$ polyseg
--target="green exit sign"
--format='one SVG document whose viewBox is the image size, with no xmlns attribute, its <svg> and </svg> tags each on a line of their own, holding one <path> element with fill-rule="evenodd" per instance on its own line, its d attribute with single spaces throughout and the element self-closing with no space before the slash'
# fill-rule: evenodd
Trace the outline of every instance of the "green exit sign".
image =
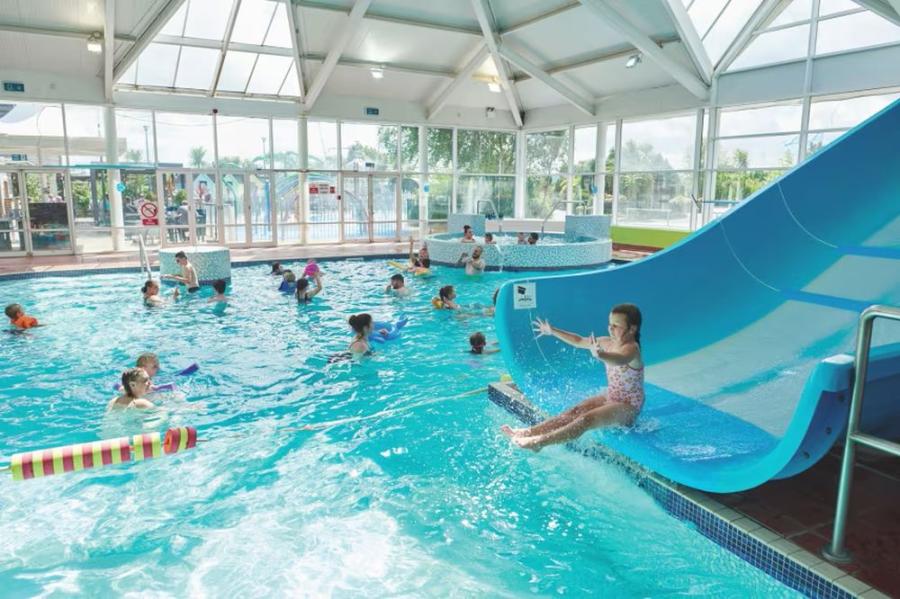
<svg viewBox="0 0 900 599">
<path fill-rule="evenodd" d="M 6 92 L 18 92 L 23 93 L 25 90 L 25 84 L 22 82 L 7 81 L 3 81 L 3 90 Z"/>
</svg>

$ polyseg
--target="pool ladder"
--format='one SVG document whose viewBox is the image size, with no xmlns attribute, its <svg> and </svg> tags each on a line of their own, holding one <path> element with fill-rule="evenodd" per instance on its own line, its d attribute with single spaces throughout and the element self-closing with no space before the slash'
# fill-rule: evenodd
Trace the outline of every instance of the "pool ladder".
<svg viewBox="0 0 900 599">
<path fill-rule="evenodd" d="M 475 211 L 478 214 L 482 204 L 486 204 L 490 208 L 494 218 L 496 218 L 499 222 L 499 233 L 503 233 L 503 224 L 501 215 L 498 212 L 494 203 L 491 199 L 476 200 Z"/>
<path fill-rule="evenodd" d="M 152 274 L 146 249 L 143 234 L 138 234 L 139 256 L 142 272 L 146 273 L 147 280 L 152 279 Z"/>
<path fill-rule="evenodd" d="M 863 405 L 864 391 L 872 339 L 874 321 L 879 318 L 900 321 L 900 308 L 881 305 L 873 305 L 864 310 L 860 316 L 856 344 L 854 379 L 847 428 L 847 433 L 840 475 L 832 540 L 822 551 L 823 556 L 830 561 L 841 563 L 852 562 L 852 556 L 845 546 L 846 527 L 852 483 L 856 444 L 860 444 L 900 458 L 900 444 L 889 440 L 860 432 L 859 423 Z"/>
<path fill-rule="evenodd" d="M 557 200 L 551 207 L 546 216 L 543 220 L 541 225 L 540 234 L 541 239 L 543 239 L 545 234 L 545 226 L 547 222 L 552 216 L 555 212 L 558 207 L 578 204 L 580 202 L 565 200 Z"/>
</svg>

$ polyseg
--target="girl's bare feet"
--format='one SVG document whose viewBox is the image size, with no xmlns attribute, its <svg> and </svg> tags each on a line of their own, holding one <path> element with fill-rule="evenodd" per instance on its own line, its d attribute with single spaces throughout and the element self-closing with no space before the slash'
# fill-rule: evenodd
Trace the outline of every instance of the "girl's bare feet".
<svg viewBox="0 0 900 599">
<path fill-rule="evenodd" d="M 524 436 L 524 434 L 527 429 L 514 429 L 507 425 L 503 425 L 499 428 L 503 434 L 510 438 L 512 438 Z"/>
</svg>

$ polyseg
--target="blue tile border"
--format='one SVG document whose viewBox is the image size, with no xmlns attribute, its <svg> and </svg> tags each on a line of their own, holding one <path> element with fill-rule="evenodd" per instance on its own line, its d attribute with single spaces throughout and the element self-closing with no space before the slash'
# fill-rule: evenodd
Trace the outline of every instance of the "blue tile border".
<svg viewBox="0 0 900 599">
<path fill-rule="evenodd" d="M 590 458 L 614 463 L 628 472 L 640 487 L 653 497 L 669 514 L 683 521 L 692 523 L 698 532 L 785 585 L 807 596 L 825 599 L 850 599 L 873 589 L 827 564 L 819 558 L 794 545 L 768 529 L 696 491 L 678 486 L 644 469 L 634 462 L 597 443 L 587 445 L 583 442 L 566 444 L 566 448 Z M 513 386 L 502 382 L 489 385 L 488 399 L 526 423 L 533 424 L 541 420 L 543 415 Z M 821 573 L 829 569 L 839 572 L 827 578 Z M 841 587 L 842 583 L 859 590 L 855 592 Z M 781 549 L 775 548 L 781 542 Z"/>
</svg>

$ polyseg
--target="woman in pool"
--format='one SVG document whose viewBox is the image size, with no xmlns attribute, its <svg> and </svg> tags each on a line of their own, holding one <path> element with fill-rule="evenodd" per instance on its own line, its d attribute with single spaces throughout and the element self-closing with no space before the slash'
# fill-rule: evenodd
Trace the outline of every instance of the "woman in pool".
<svg viewBox="0 0 900 599">
<path fill-rule="evenodd" d="M 155 407 L 153 403 L 143 397 L 152 390 L 150 375 L 142 368 L 132 368 L 125 371 L 122 375 L 122 379 L 123 393 L 109 402 L 107 406 L 107 411 L 131 408 L 144 409 Z"/>
<path fill-rule="evenodd" d="M 301 278 L 296 281 L 296 288 L 295 295 L 298 303 L 306 304 L 319 293 L 321 292 L 323 287 L 321 280 L 320 274 L 318 271 L 313 277 L 315 281 L 316 285 L 315 289 L 309 290 L 309 279 L 305 278 Z"/>
<path fill-rule="evenodd" d="M 464 225 L 463 230 L 463 237 L 461 238 L 461 242 L 466 243 L 475 243 L 474 234 L 471 225 Z"/>
<path fill-rule="evenodd" d="M 155 281 L 151 279 L 148 279 L 141 288 L 144 304 L 149 307 L 158 307 L 165 304 L 165 300 L 159 295 L 160 289 L 159 284 Z M 177 300 L 179 296 L 179 291 L 177 287 L 172 294 L 173 300 Z"/>
<path fill-rule="evenodd" d="M 419 269 L 423 268 L 426 269 L 430 268 L 430 259 L 427 246 L 424 241 L 417 255 L 414 251 L 414 242 L 411 235 L 409 238 L 409 262 L 410 264 L 407 270 L 411 272 L 415 272 Z"/>
<path fill-rule="evenodd" d="M 349 349 L 352 355 L 359 356 L 370 352 L 370 348 L 368 338 L 373 330 L 373 319 L 371 315 L 367 313 L 351 315 L 348 321 L 355 334 L 354 338 L 350 344 Z"/>
<path fill-rule="evenodd" d="M 586 337 L 552 327 L 548 321 L 536 320 L 534 326 L 538 337 L 546 335 L 553 336 L 572 346 L 590 351 L 596 358 L 604 362 L 608 381 L 606 393 L 591 397 L 557 416 L 529 428 L 517 429 L 504 425 L 500 430 L 521 447 L 537 451 L 548 445 L 562 443 L 577 438 L 585 432 L 592 429 L 613 426 L 631 426 L 644 404 L 644 365 L 641 358 L 640 331 L 642 319 L 640 310 L 634 304 L 620 304 L 613 307 L 609 315 L 609 337 L 595 338 L 593 334 Z"/>
</svg>

